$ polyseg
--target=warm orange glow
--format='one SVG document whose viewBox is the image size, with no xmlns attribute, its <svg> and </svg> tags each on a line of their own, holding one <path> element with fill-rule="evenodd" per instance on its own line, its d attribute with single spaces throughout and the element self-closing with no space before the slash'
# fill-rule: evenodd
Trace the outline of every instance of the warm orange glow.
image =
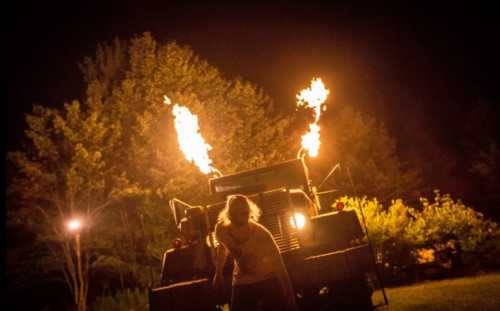
<svg viewBox="0 0 500 311">
<path fill-rule="evenodd" d="M 312 157 L 316 157 L 318 154 L 318 152 L 320 144 L 320 127 L 315 123 L 311 123 L 313 124 L 309 124 L 309 132 L 302 136 L 302 145 L 304 149 L 308 150 L 309 155 Z"/>
<path fill-rule="evenodd" d="M 74 220 L 70 220 L 67 224 L 68 229 L 71 231 L 76 231 L 80 229 L 81 228 L 81 224 L 80 220 L 76 219 L 72 219 Z"/>
<path fill-rule="evenodd" d="M 188 161 L 195 163 L 204 174 L 215 172 L 215 170 L 211 165 L 212 161 L 208 155 L 208 151 L 213 148 L 205 142 L 199 131 L 198 119 L 196 115 L 192 114 L 188 108 L 175 103 L 172 111 L 175 118 L 174 123 L 177 134 L 179 146 Z M 164 96 L 164 103 L 170 106 L 171 102 L 167 96 Z"/>
<path fill-rule="evenodd" d="M 314 122 L 309 125 L 309 132 L 302 136 L 302 147 L 309 152 L 309 156 L 314 157 L 318 155 L 320 144 L 320 128 L 318 124 L 320 118 L 321 112 L 326 110 L 326 106 L 324 104 L 329 94 L 329 90 L 325 88 L 321 78 L 316 78 L 311 81 L 311 87 L 303 90 L 296 96 L 298 100 L 297 105 L 313 109 L 314 113 Z"/>
<path fill-rule="evenodd" d="M 293 216 L 290 217 L 290 222 L 291 226 L 295 229 L 300 229 L 304 228 L 306 222 L 306 218 L 305 217 L 302 213 L 294 213 Z"/>
</svg>

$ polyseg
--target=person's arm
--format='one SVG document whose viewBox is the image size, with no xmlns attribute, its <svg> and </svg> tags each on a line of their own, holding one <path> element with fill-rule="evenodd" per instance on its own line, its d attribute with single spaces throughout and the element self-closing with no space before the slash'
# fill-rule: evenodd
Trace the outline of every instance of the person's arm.
<svg viewBox="0 0 500 311">
<path fill-rule="evenodd" d="M 240 247 L 228 233 L 227 231 L 227 227 L 223 227 L 223 224 L 218 224 L 215 228 L 215 234 L 216 238 L 220 245 L 224 246 L 226 259 L 229 253 L 233 256 L 233 258 L 238 262 L 238 266 L 241 272 L 245 273 L 246 269 L 245 259 L 242 255 Z"/>
<path fill-rule="evenodd" d="M 298 310 L 298 308 L 295 299 L 295 293 L 293 289 L 292 284 L 278 248 L 278 246 L 274 240 L 270 232 L 265 228 L 262 232 L 266 246 L 270 254 L 271 263 L 276 276 L 281 286 L 287 300 L 288 306 L 287 310 Z"/>
<path fill-rule="evenodd" d="M 213 286 L 219 287 L 223 282 L 223 272 L 226 261 L 227 260 L 228 252 L 221 239 L 223 239 L 221 232 L 220 224 L 217 224 L 215 228 L 215 236 L 219 244 L 216 249 L 215 268 L 215 273 L 213 281 Z"/>
</svg>

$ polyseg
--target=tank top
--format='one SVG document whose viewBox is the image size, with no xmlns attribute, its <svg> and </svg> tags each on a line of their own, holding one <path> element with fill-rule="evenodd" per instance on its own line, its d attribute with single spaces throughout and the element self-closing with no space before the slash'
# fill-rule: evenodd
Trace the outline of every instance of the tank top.
<svg viewBox="0 0 500 311">
<path fill-rule="evenodd" d="M 279 256 L 276 246 L 269 231 L 259 223 L 249 222 L 250 229 L 248 240 L 241 242 L 238 239 L 228 226 L 223 225 L 217 232 L 217 239 L 230 251 L 234 259 L 233 282 L 232 280 L 233 285 L 239 285 L 255 283 L 272 278 L 274 275 L 273 258 L 276 263 L 275 256 Z"/>
</svg>

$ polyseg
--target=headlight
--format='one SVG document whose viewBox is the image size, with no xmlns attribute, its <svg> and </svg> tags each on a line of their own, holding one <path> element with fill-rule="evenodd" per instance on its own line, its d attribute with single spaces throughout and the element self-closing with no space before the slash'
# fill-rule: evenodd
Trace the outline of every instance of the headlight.
<svg viewBox="0 0 500 311">
<path fill-rule="evenodd" d="M 296 212 L 290 218 L 290 223 L 293 229 L 303 229 L 305 225 L 306 221 L 306 216 L 305 218 L 304 214 Z"/>
</svg>

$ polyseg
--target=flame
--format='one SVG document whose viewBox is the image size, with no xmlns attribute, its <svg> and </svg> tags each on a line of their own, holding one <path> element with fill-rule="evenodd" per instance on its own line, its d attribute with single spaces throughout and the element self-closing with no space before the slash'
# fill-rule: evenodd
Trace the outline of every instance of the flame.
<svg viewBox="0 0 500 311">
<path fill-rule="evenodd" d="M 320 118 L 321 112 L 326 110 L 326 106 L 324 104 L 330 92 L 324 85 L 320 77 L 311 81 L 311 87 L 303 90 L 296 96 L 298 100 L 296 105 L 313 109 L 314 113 L 314 122 L 309 125 L 309 132 L 302 136 L 302 147 L 308 151 L 310 157 L 317 157 L 320 144 L 320 128 L 318 124 Z"/>
<path fill-rule="evenodd" d="M 181 150 L 184 154 L 187 160 L 195 163 L 204 174 L 206 174 L 217 171 L 211 166 L 212 162 L 208 155 L 208 151 L 213 148 L 205 142 L 199 131 L 198 119 L 196 115 L 192 114 L 188 108 L 178 104 L 174 104 L 172 112 L 175 118 L 174 125 L 177 133 L 178 141 Z M 169 106 L 171 103 L 170 99 L 166 96 L 164 96 L 164 103 Z"/>
<path fill-rule="evenodd" d="M 318 154 L 318 152 L 320 144 L 320 127 L 315 123 L 313 123 L 309 125 L 309 129 L 310 128 L 308 133 L 302 136 L 302 145 L 304 149 L 308 150 L 309 155 L 312 157 L 316 157 Z"/>
</svg>

